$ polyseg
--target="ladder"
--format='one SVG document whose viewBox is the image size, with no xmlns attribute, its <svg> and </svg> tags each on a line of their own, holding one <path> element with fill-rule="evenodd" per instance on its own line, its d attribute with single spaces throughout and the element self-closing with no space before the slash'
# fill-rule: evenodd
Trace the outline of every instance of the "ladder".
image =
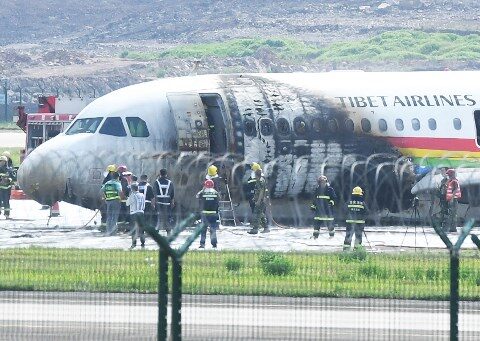
<svg viewBox="0 0 480 341">
<path fill-rule="evenodd" d="M 234 209 L 231 198 L 231 196 L 228 184 L 229 183 L 225 183 L 226 192 L 227 196 L 224 200 L 219 201 L 219 214 L 220 222 L 222 225 L 226 225 L 226 222 L 232 222 L 233 220 L 233 226 L 237 227 Z"/>
</svg>

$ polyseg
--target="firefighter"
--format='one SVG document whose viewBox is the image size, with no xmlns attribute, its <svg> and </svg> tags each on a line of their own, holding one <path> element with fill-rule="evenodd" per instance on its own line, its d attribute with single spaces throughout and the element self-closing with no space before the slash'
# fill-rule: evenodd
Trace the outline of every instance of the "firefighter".
<svg viewBox="0 0 480 341">
<path fill-rule="evenodd" d="M 121 205 L 119 217 L 117 222 L 124 224 L 128 224 L 130 220 L 130 215 L 126 205 L 126 201 L 130 193 L 130 188 L 129 177 L 131 174 L 131 172 L 128 172 L 126 165 L 119 165 L 117 169 L 119 176 L 119 180 L 121 184 L 122 188 L 122 192 L 125 194 L 121 201 Z"/>
<path fill-rule="evenodd" d="M 102 182 L 102 185 L 109 181 L 113 179 L 113 174 L 118 172 L 117 171 L 117 167 L 115 164 L 111 164 L 107 166 L 106 171 L 107 173 Z M 106 213 L 107 209 L 105 204 L 102 204 L 100 208 L 101 220 L 101 224 L 102 226 L 106 226 L 106 217 L 107 217 Z"/>
<path fill-rule="evenodd" d="M 261 166 L 257 163 L 253 162 L 250 167 L 251 167 L 251 171 L 249 176 L 244 182 L 244 190 L 245 196 L 249 203 L 251 210 L 251 211 L 253 215 L 255 204 L 254 200 L 255 186 L 257 179 L 254 173 L 258 170 L 261 170 Z"/>
<path fill-rule="evenodd" d="M 161 169 L 160 174 L 154 184 L 155 201 L 157 210 L 157 220 L 156 229 L 159 230 L 164 227 L 168 236 L 172 228 L 173 218 L 173 210 L 175 206 L 174 193 L 174 184 L 171 180 L 167 178 L 167 169 Z"/>
<path fill-rule="evenodd" d="M 4 155 L 7 159 L 7 167 L 13 168 L 13 161 L 11 157 L 11 153 L 8 151 L 4 151 L 2 154 L 3 157 Z"/>
<path fill-rule="evenodd" d="M 144 174 L 140 176 L 140 181 L 138 184 L 138 191 L 144 195 L 145 199 L 145 208 L 144 212 L 146 225 L 152 226 L 156 223 L 153 221 L 154 213 L 155 201 L 155 197 L 152 185 L 148 181 L 148 176 Z"/>
<path fill-rule="evenodd" d="M 0 158 L 0 207 L 2 207 L 4 212 L 5 218 L 8 219 L 10 218 L 10 202 L 11 190 L 13 183 L 12 173 L 12 169 L 7 166 L 8 160 L 6 156 L 2 155 Z"/>
<path fill-rule="evenodd" d="M 205 225 L 205 226 L 201 233 L 200 244 L 199 248 L 203 249 L 205 246 L 207 229 L 210 228 L 210 239 L 212 247 L 215 249 L 217 248 L 217 239 L 216 232 L 219 226 L 219 193 L 215 189 L 213 180 L 209 179 L 204 182 L 204 186 L 202 190 L 196 194 L 196 198 L 200 199 L 201 213 L 202 221 Z"/>
<path fill-rule="evenodd" d="M 112 179 L 107 181 L 102 187 L 103 198 L 106 202 L 106 235 L 110 236 L 116 233 L 119 214 L 120 213 L 121 201 L 124 197 L 121 184 L 119 180 L 119 174 L 115 172 L 112 175 Z"/>
<path fill-rule="evenodd" d="M 461 197 L 461 191 L 459 183 L 456 177 L 456 173 L 454 169 L 448 169 L 446 173 L 448 177 L 446 193 L 445 197 L 448 204 L 448 214 L 446 227 L 449 229 L 449 232 L 456 232 L 457 226 L 457 211 L 458 201 Z"/>
<path fill-rule="evenodd" d="M 334 236 L 334 228 L 333 223 L 334 219 L 333 214 L 333 208 L 335 204 L 336 199 L 336 195 L 334 189 L 330 185 L 326 176 L 322 175 L 317 179 L 318 185 L 314 192 L 313 204 L 312 202 L 311 208 L 314 212 L 314 227 L 313 238 L 316 239 L 318 238 L 320 229 L 322 227 L 327 227 L 329 232 L 329 236 L 332 237 Z"/>
<path fill-rule="evenodd" d="M 254 198 L 254 207 L 252 224 L 252 228 L 247 232 L 250 234 L 257 234 L 259 229 L 259 228 L 263 228 L 262 233 L 266 233 L 270 232 L 267 224 L 266 213 L 266 207 L 268 195 L 268 191 L 266 181 L 260 168 L 255 171 L 255 176 L 257 180 L 255 185 Z"/>
<path fill-rule="evenodd" d="M 440 211 L 440 225 L 442 229 L 446 230 L 447 226 L 446 222 L 448 215 L 448 203 L 446 199 L 447 185 L 448 181 L 447 168 L 441 168 L 441 174 L 443 177 L 438 188 L 438 192 Z"/>
<path fill-rule="evenodd" d="M 214 165 L 210 165 L 207 170 L 207 175 L 205 176 L 205 180 L 211 180 L 214 182 L 214 186 L 215 190 L 219 193 L 220 198 L 222 198 L 225 194 L 225 182 L 223 178 L 219 176 L 218 172 L 218 168 Z"/>
<path fill-rule="evenodd" d="M 355 239 L 354 248 L 356 249 L 362 245 L 362 235 L 364 230 L 365 220 L 365 206 L 362 187 L 357 186 L 353 188 L 351 197 L 347 205 L 346 233 L 343 249 L 345 251 L 350 250 L 351 243 L 353 234 L 355 234 Z"/>
</svg>

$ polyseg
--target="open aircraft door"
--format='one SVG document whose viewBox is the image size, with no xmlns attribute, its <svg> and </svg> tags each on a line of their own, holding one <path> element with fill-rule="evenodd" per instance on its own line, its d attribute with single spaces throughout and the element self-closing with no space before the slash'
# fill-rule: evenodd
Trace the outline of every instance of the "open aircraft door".
<svg viewBox="0 0 480 341">
<path fill-rule="evenodd" d="M 178 152 L 201 152 L 203 151 L 208 152 L 210 149 L 210 144 L 208 132 L 208 123 L 201 97 L 196 93 L 167 93 L 167 96 L 169 103 L 175 122 L 177 130 L 177 136 Z"/>
</svg>

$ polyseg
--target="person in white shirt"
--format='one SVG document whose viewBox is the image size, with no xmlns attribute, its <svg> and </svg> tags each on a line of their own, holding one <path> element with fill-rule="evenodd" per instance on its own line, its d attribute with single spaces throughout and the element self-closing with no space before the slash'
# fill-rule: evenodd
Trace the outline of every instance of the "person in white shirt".
<svg viewBox="0 0 480 341">
<path fill-rule="evenodd" d="M 138 191 L 138 184 L 134 183 L 131 186 L 131 192 L 125 204 L 130 207 L 130 215 L 131 221 L 135 223 L 135 228 L 132 232 L 132 244 L 130 249 L 136 248 L 136 242 L 138 237 L 140 237 L 141 245 L 142 249 L 145 245 L 145 234 L 144 230 L 145 226 L 145 219 L 144 215 L 145 205 L 145 198 L 144 194 Z"/>
</svg>

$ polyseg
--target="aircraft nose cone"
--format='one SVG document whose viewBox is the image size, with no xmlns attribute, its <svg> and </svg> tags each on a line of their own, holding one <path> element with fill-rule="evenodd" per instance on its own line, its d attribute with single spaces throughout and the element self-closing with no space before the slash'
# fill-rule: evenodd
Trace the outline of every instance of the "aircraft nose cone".
<svg viewBox="0 0 480 341">
<path fill-rule="evenodd" d="M 59 154 L 50 152 L 46 143 L 33 150 L 22 163 L 18 171 L 18 181 L 21 189 L 31 198 L 42 204 L 49 205 L 61 200 L 65 192 L 66 180 L 65 174 L 62 170 L 62 162 Z"/>
</svg>

